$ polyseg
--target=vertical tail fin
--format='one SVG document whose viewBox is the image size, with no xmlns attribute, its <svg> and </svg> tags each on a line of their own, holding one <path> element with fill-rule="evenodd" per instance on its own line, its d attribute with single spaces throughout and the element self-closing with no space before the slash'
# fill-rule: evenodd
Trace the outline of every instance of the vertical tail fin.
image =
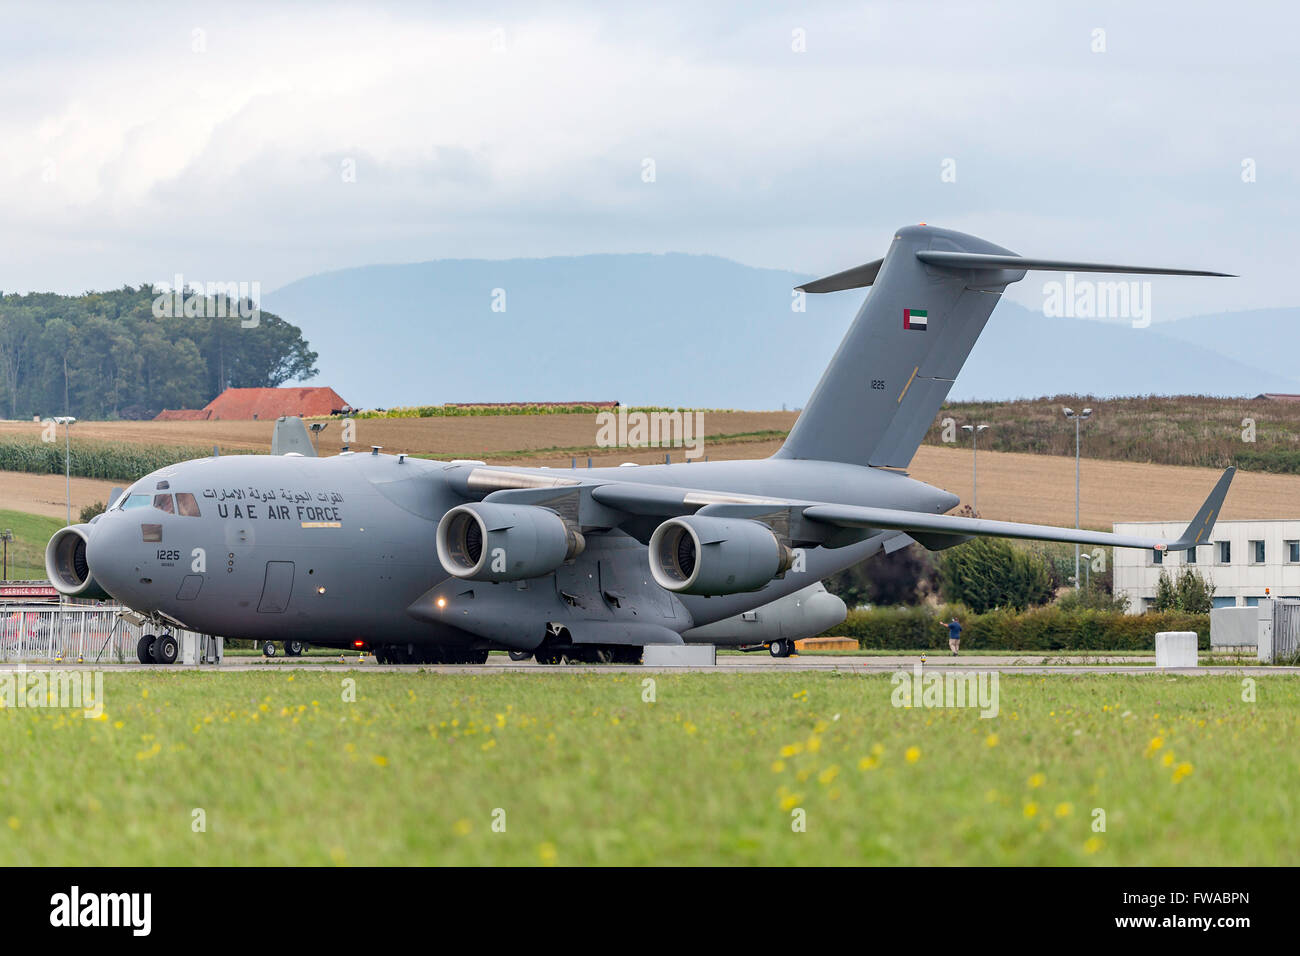
<svg viewBox="0 0 1300 956">
<path fill-rule="evenodd" d="M 869 272 L 873 288 L 777 456 L 849 462 L 854 464 L 905 467 L 910 461 L 1006 285 L 1015 273 L 988 276 L 980 288 L 969 288 L 970 272 L 927 266 L 915 254 L 930 249 L 1012 255 L 1008 251 L 974 237 L 926 226 L 909 226 L 898 231 L 885 257 L 874 270 L 862 267 L 803 286 L 808 293 L 853 288 L 840 279 L 852 281 L 858 272 Z"/>
<path fill-rule="evenodd" d="M 799 287 L 811 293 L 873 287 L 777 457 L 823 460 L 884 467 L 907 467 L 1006 286 L 1033 270 L 1220 276 L 1224 273 L 1025 258 L 974 236 L 923 225 L 899 228 L 884 258 Z"/>
</svg>

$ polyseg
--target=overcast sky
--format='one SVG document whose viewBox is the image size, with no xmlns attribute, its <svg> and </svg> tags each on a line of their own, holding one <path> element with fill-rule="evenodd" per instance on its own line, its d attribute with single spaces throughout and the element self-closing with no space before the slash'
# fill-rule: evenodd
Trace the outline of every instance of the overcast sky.
<svg viewBox="0 0 1300 956">
<path fill-rule="evenodd" d="M 1296 4 L 1173 4 L 935 2 L 823 4 L 543 4 L 0 4 L 0 289 L 76 291 L 167 279 L 261 282 L 264 292 L 308 274 L 371 263 L 631 251 L 712 253 L 751 264 L 825 274 L 880 256 L 898 225 L 919 221 L 973 232 L 1024 254 L 1145 262 L 1236 271 L 1240 280 L 1155 280 L 1154 318 L 1300 303 L 1293 281 L 1300 179 L 1300 15 Z M 1011 296 L 1041 306 L 1041 280 L 1030 276 Z"/>
</svg>

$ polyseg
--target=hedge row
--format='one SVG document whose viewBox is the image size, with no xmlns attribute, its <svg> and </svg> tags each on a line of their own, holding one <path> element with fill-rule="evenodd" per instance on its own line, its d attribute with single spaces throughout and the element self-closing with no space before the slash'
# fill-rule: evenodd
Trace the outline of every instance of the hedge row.
<svg viewBox="0 0 1300 956">
<path fill-rule="evenodd" d="M 999 610 L 980 615 L 956 610 L 956 616 L 963 626 L 961 646 L 963 650 L 1015 650 L 1034 651 L 1079 650 L 1107 651 L 1153 649 L 1156 631 L 1196 631 L 1201 650 L 1209 650 L 1209 616 L 1172 612 L 1134 615 L 1086 609 L 1069 611 L 1050 606 L 1022 612 Z M 950 619 L 953 613 L 939 614 L 924 608 L 882 608 L 850 611 L 845 622 L 827 633 L 855 638 L 861 648 L 901 650 L 916 649 L 947 649 L 948 632 L 941 621 Z"/>
</svg>

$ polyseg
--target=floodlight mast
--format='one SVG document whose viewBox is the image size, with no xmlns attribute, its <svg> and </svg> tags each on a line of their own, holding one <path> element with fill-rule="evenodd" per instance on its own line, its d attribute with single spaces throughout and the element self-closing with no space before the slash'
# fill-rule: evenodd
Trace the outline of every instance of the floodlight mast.
<svg viewBox="0 0 1300 956">
<path fill-rule="evenodd" d="M 1083 408 L 1081 412 L 1075 413 L 1072 409 L 1065 407 L 1063 412 L 1066 419 L 1074 422 L 1076 426 L 1076 521 L 1075 528 L 1080 529 L 1080 424 L 1091 416 L 1092 408 Z M 1075 563 L 1074 588 L 1079 591 L 1080 559 L 1080 548 L 1076 542 L 1075 547 Z"/>
</svg>

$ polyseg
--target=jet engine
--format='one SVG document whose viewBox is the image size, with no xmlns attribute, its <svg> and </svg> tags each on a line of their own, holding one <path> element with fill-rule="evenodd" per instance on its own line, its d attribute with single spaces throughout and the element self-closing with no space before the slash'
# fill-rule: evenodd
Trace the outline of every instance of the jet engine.
<svg viewBox="0 0 1300 956">
<path fill-rule="evenodd" d="M 666 520 L 656 528 L 649 542 L 650 566 L 653 577 L 660 586 L 672 592 L 701 595 L 722 595 L 758 590 L 791 566 L 793 555 L 791 549 L 780 541 L 767 525 L 753 520 L 698 516 L 683 516 Z"/>
<path fill-rule="evenodd" d="M 445 571 L 458 578 L 495 582 L 512 581 L 546 575 L 583 552 L 585 541 L 583 536 L 552 510 L 534 505 L 509 505 L 482 502 L 458 506 L 447 511 L 440 520 L 436 534 L 437 553 Z"/>
<path fill-rule="evenodd" d="M 45 561 L 47 576 L 56 589 L 68 597 L 91 599 L 105 599 L 110 597 L 96 581 L 91 574 L 86 556 L 86 545 L 92 528 L 88 523 L 65 527 L 54 534 L 48 543 L 45 554 Z"/>
</svg>

